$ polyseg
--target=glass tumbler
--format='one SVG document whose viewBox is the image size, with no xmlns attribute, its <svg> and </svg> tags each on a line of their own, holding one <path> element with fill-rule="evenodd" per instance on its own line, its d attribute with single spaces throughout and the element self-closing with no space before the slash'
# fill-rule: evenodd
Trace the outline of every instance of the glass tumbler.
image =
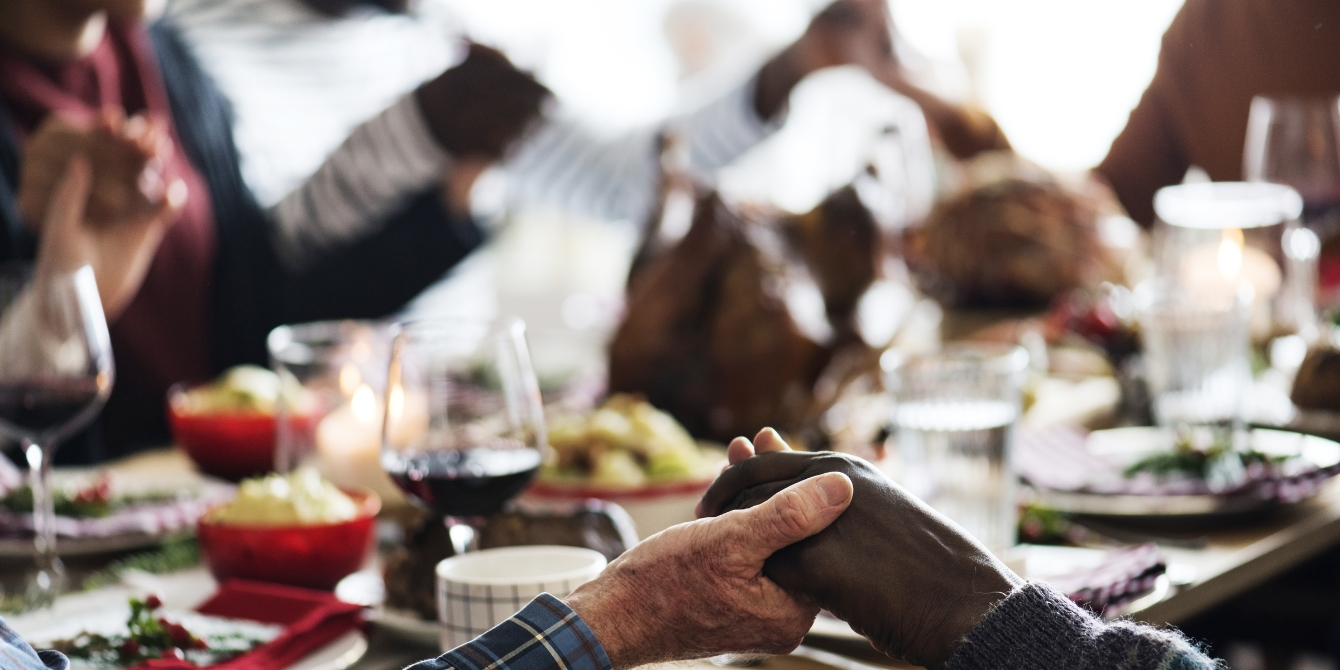
<svg viewBox="0 0 1340 670">
<path fill-rule="evenodd" d="M 1135 296 L 1144 347 L 1145 364 L 1154 417 L 1159 425 L 1171 427 L 1180 433 L 1200 427 L 1221 428 L 1231 432 L 1241 424 L 1243 400 L 1251 385 L 1249 317 L 1253 291 L 1249 284 L 1240 284 L 1211 291 L 1202 286 L 1190 286 L 1170 281 L 1153 280 L 1137 287 Z"/>
<path fill-rule="evenodd" d="M 325 477 L 342 487 L 369 487 L 389 503 L 400 499 L 398 491 L 380 469 L 380 452 L 383 400 L 390 349 L 391 333 L 389 324 L 363 321 L 332 321 L 277 327 L 267 338 L 272 367 L 281 379 L 282 389 L 276 411 L 276 472 L 287 472 L 301 464 L 316 467 Z"/>
<path fill-rule="evenodd" d="M 1021 384 L 1030 358 L 1024 349 L 1013 345 L 954 345 L 939 352 L 892 361 L 885 368 L 888 384 L 895 397 L 893 420 L 902 468 L 902 482 L 909 490 L 969 532 L 996 553 L 1015 545 L 1017 517 L 1017 483 L 1011 460 L 1015 428 L 1021 413 Z"/>
</svg>

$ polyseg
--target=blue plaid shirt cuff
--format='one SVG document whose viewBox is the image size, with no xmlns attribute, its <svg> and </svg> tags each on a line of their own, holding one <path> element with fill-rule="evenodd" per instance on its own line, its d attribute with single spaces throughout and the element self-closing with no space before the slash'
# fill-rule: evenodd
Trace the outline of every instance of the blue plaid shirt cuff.
<svg viewBox="0 0 1340 670">
<path fill-rule="evenodd" d="M 613 670 L 603 648 L 583 620 L 562 601 L 546 593 L 537 597 L 518 613 L 474 640 L 439 657 L 410 666 L 407 670 Z"/>
</svg>

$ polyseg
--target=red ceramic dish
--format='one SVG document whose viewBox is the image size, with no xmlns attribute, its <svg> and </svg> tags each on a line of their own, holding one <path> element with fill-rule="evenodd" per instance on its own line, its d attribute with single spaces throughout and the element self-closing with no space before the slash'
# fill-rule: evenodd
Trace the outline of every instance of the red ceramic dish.
<svg viewBox="0 0 1340 670">
<path fill-rule="evenodd" d="M 170 389 L 168 397 L 168 414 L 175 442 L 180 445 L 203 472 L 234 482 L 270 472 L 274 469 L 276 422 L 273 415 L 255 412 L 192 412 L 186 410 L 185 395 L 191 391 L 178 385 Z M 309 419 L 301 422 L 300 430 L 315 422 Z"/>
<path fill-rule="evenodd" d="M 205 560 L 212 574 L 220 582 L 230 578 L 241 578 L 331 591 L 340 580 L 361 568 L 376 543 L 375 519 L 380 507 L 380 499 L 372 491 L 346 491 L 359 506 L 361 514 L 358 518 L 343 523 L 301 526 L 248 526 L 212 523 L 206 513 L 198 523 L 198 537 Z"/>
</svg>

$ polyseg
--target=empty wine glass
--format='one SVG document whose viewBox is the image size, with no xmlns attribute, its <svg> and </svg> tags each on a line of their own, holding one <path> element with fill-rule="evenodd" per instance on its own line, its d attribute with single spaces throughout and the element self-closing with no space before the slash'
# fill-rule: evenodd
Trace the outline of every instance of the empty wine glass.
<svg viewBox="0 0 1340 670">
<path fill-rule="evenodd" d="M 517 318 L 491 322 L 459 320 L 424 321 L 401 324 L 394 339 L 385 397 L 382 466 L 400 488 L 446 520 L 459 551 L 466 548 L 472 533 L 461 532 L 496 511 L 525 488 L 538 470 L 548 448 L 541 398 L 525 337 L 525 324 Z"/>
<path fill-rule="evenodd" d="M 1340 105 L 1340 101 L 1335 96 L 1312 98 L 1256 96 L 1251 104 L 1244 154 L 1244 176 L 1247 181 L 1264 181 L 1292 186 L 1304 199 L 1303 224 L 1324 239 L 1340 230 Z"/>
<path fill-rule="evenodd" d="M 30 265 L 10 264 L 0 268 L 0 434 L 20 442 L 28 468 L 32 498 L 36 569 L 27 586 L 24 605 L 31 608 L 50 604 L 63 587 L 63 568 L 56 552 L 54 501 L 50 483 L 52 458 L 59 443 L 87 425 L 97 414 L 112 389 L 114 370 L 109 334 L 92 268 L 87 265 L 71 273 L 48 273 L 34 277 Z"/>
</svg>

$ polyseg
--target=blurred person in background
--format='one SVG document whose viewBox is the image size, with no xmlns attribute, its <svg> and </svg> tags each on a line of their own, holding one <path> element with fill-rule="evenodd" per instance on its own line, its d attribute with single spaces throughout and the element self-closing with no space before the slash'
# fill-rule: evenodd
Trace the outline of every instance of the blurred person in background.
<svg viewBox="0 0 1340 670">
<path fill-rule="evenodd" d="M 460 29 L 448 8 L 431 0 L 413 4 L 413 13 L 404 13 L 410 3 L 393 0 L 174 0 L 167 13 L 237 110 L 236 133 L 248 184 L 283 215 L 300 208 L 301 190 L 292 190 L 316 170 L 351 127 L 447 67 L 457 58 Z M 772 134 L 784 121 L 787 99 L 795 85 L 814 70 L 853 63 L 874 72 L 885 67 L 891 56 L 886 11 L 878 0 L 839 0 L 815 17 L 807 32 L 725 93 L 690 112 L 663 123 L 610 137 L 559 104 L 545 111 L 541 120 L 500 162 L 508 178 L 508 204 L 548 204 L 575 214 L 613 221 L 644 221 L 655 205 L 659 180 L 659 135 L 668 126 L 690 142 L 690 169 L 708 183 L 714 173 Z M 446 176 L 446 193 L 465 212 L 472 179 L 496 156 L 453 156 L 455 163 Z M 355 160 L 372 160 L 368 155 L 348 154 Z M 357 228 L 366 222 L 349 220 L 346 225 Z"/>
<path fill-rule="evenodd" d="M 1199 167 L 1214 181 L 1242 181 L 1244 148 L 1251 101 L 1256 95 L 1331 96 L 1340 93 L 1340 4 L 1329 0 L 1293 0 L 1284 3 L 1267 0 L 1187 0 L 1164 35 L 1155 76 L 1096 172 L 1107 181 L 1131 217 L 1146 228 L 1154 222 L 1153 197 L 1160 187 L 1180 183 L 1191 166 Z"/>
<path fill-rule="evenodd" d="M 100 227 L 127 226 L 168 199 L 175 203 L 169 228 L 150 239 L 147 267 L 118 286 L 100 282 L 101 290 L 126 301 L 108 314 L 119 378 L 100 425 L 84 440 L 67 444 L 57 462 L 90 462 L 167 442 L 164 393 L 172 383 L 207 379 L 232 364 L 265 361 L 264 338 L 270 329 L 297 313 L 368 316 L 388 314 L 449 266 L 452 237 L 467 226 L 443 224 L 450 216 L 435 198 L 407 206 L 387 236 L 366 239 L 356 251 L 358 261 L 379 256 L 381 272 L 327 285 L 313 285 L 280 265 L 268 218 L 241 181 L 225 103 L 166 24 L 144 27 L 143 18 L 154 9 L 141 0 L 17 0 L 0 4 L 0 214 L 0 256 L 6 260 L 32 259 L 39 244 L 45 247 L 51 195 L 73 154 L 86 154 L 93 168 L 88 218 Z M 444 78 L 451 85 L 506 71 L 517 85 L 502 88 L 515 102 L 511 136 L 533 117 L 548 91 L 498 58 L 483 54 Z M 358 266 L 332 253 L 328 263 L 356 271 Z M 402 172 L 417 166 L 398 164 L 387 169 Z M 435 142 L 424 128 L 422 142 Z"/>
<path fill-rule="evenodd" d="M 734 62 L 748 58 L 749 52 L 762 48 L 763 39 L 750 28 L 748 22 L 725 4 L 711 0 L 679 0 L 666 12 L 664 31 L 680 65 L 681 77 L 693 88 L 712 85 L 723 72 L 728 76 Z M 994 119 L 986 112 L 975 105 L 952 101 L 916 83 L 918 78 L 909 65 L 916 57 L 911 46 L 902 39 L 889 18 L 894 57 L 869 70 L 875 79 L 914 102 L 921 109 L 934 136 L 949 155 L 958 160 L 967 160 L 987 151 L 1007 151 L 1011 149 L 1009 141 Z"/>
<path fill-rule="evenodd" d="M 171 21 L 145 22 L 160 9 L 148 0 L 10 0 L 0 5 L 0 214 L 5 224 L 0 246 L 3 259 L 32 259 L 55 185 L 73 155 L 85 150 L 92 164 L 92 203 L 111 203 L 96 218 L 109 225 L 156 206 L 175 191 L 174 215 L 141 279 L 124 288 L 132 297 L 110 324 L 119 379 L 92 439 L 62 449 L 57 462 L 91 462 L 166 443 L 165 392 L 172 383 L 208 379 L 230 365 L 265 362 L 264 337 L 276 324 L 322 319 L 383 317 L 393 312 L 483 241 L 483 233 L 440 186 L 455 169 L 468 173 L 509 155 L 509 164 L 537 177 L 525 181 L 534 197 L 600 210 L 609 218 L 641 219 L 656 198 L 658 127 L 603 142 L 559 111 L 547 114 L 518 147 L 512 146 L 540 115 L 550 92 L 491 49 L 472 45 L 461 63 L 405 91 L 369 119 L 354 119 L 346 138 L 277 202 L 257 201 L 234 139 L 229 101 L 216 89 Z M 795 83 L 817 69 L 848 63 L 882 69 L 891 57 L 885 10 L 873 0 L 840 0 L 816 17 L 806 34 L 763 66 L 756 77 L 725 98 L 673 123 L 691 137 L 695 167 L 710 171 L 772 132 Z M 315 35 L 314 50 L 330 36 L 301 28 L 343 22 L 353 3 L 237 0 L 210 4 L 222 12 L 284 5 L 302 20 L 278 28 L 294 39 Z M 245 73 L 260 82 L 271 65 L 299 91 L 320 89 L 323 75 L 269 56 L 264 38 L 222 60 L 206 54 L 207 61 L 256 65 Z M 102 118 L 127 127 L 138 152 L 112 160 L 93 151 Z M 286 109 L 241 96 L 233 106 L 254 123 L 279 122 Z M 336 95 L 294 116 L 300 123 L 341 109 Z M 355 40 L 335 45 L 374 61 L 377 51 Z"/>
</svg>

